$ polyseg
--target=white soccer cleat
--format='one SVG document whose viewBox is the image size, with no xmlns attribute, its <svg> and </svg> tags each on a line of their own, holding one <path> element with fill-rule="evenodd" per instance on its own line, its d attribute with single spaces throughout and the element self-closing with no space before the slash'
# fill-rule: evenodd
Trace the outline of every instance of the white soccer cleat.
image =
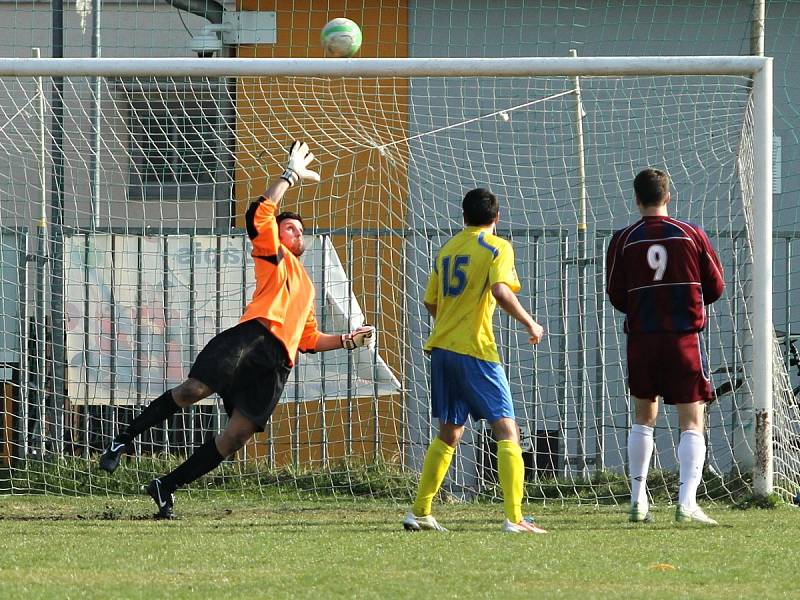
<svg viewBox="0 0 800 600">
<path fill-rule="evenodd" d="M 681 505 L 677 505 L 676 514 L 675 518 L 676 522 L 681 523 L 695 522 L 700 524 L 714 526 L 718 525 L 718 522 L 705 514 L 703 510 L 698 505 L 692 508 L 688 508 Z"/>
<path fill-rule="evenodd" d="M 437 520 L 431 515 L 421 516 L 415 516 L 412 511 L 408 511 L 403 520 L 403 526 L 405 530 L 410 531 L 430 530 L 433 531 L 447 532 L 448 530 L 439 524 Z"/>
<path fill-rule="evenodd" d="M 522 533 L 545 534 L 547 531 L 535 524 L 533 519 L 529 517 L 525 517 L 518 523 L 513 523 L 509 520 L 505 518 L 502 528 L 503 532 L 508 533 Z"/>
<path fill-rule="evenodd" d="M 628 521 L 636 523 L 651 523 L 655 521 L 647 506 L 634 501 L 631 505 L 628 517 Z"/>
</svg>

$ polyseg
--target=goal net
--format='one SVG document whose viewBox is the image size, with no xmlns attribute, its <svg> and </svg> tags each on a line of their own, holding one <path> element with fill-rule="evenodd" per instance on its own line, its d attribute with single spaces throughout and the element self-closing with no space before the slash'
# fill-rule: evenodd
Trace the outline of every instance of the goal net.
<svg viewBox="0 0 800 600">
<path fill-rule="evenodd" d="M 291 140 L 306 139 L 317 157 L 323 182 L 291 189 L 281 205 L 304 215 L 309 250 L 302 258 L 317 287 L 317 318 L 324 331 L 342 332 L 366 322 L 378 326 L 376 348 L 301 356 L 267 430 L 190 490 L 204 494 L 216 490 L 292 496 L 310 494 L 388 497 L 404 502 L 412 494 L 426 446 L 437 431 L 429 409 L 430 364 L 421 349 L 432 325 L 420 301 L 437 248 L 461 228 L 460 201 L 467 189 L 489 186 L 501 199 L 499 234 L 512 242 L 523 287 L 519 297 L 548 331 L 542 343 L 532 348 L 515 322 L 498 311 L 494 324 L 521 431 L 529 500 L 579 498 L 592 503 L 627 501 L 626 448 L 632 409 L 626 388 L 622 319 L 604 298 L 604 253 L 612 232 L 638 218 L 633 201 L 632 177 L 646 165 L 667 169 L 674 183 L 671 215 L 700 224 L 709 234 L 725 266 L 726 294 L 712 306 L 704 342 L 718 399 L 707 408 L 708 457 L 702 495 L 729 500 L 753 490 L 791 494 L 800 481 L 800 419 L 789 373 L 792 335 L 773 335 L 770 313 L 769 125 L 763 58 L 669 59 L 259 60 L 219 59 L 0 61 L 0 297 L 4 401 L 0 407 L 0 488 L 6 493 L 131 494 L 223 428 L 228 418 L 215 395 L 144 434 L 113 477 L 96 469 L 96 456 L 121 426 L 159 394 L 183 381 L 198 351 L 216 333 L 236 323 L 253 290 L 252 260 L 242 217 L 248 205 L 282 169 Z M 486 423 L 470 423 L 444 486 L 458 498 L 498 497 L 495 446 Z M 677 418 L 668 408 L 658 414 L 652 490 L 675 497 Z"/>
</svg>

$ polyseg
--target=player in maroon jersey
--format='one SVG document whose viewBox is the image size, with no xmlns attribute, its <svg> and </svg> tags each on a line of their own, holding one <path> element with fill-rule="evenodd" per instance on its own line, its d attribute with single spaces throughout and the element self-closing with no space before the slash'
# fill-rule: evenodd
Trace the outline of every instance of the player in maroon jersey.
<svg viewBox="0 0 800 600">
<path fill-rule="evenodd" d="M 635 422 L 629 435 L 628 450 L 631 485 L 631 506 L 629 521 L 648 522 L 652 520 L 649 510 L 646 481 L 653 448 L 653 434 L 658 408 L 658 397 L 677 408 L 681 433 L 678 449 L 680 484 L 676 520 L 680 522 L 692 521 L 710 525 L 718 524 L 696 505 L 696 491 L 701 480 L 705 456 L 704 421 L 705 403 L 713 399 L 707 359 L 700 334 L 707 322 L 705 306 L 714 302 L 722 295 L 724 284 L 721 264 L 705 232 L 698 226 L 669 217 L 667 208 L 671 198 L 669 177 L 665 172 L 649 168 L 640 172 L 634 179 L 635 204 L 643 218 L 613 235 L 607 254 L 607 292 L 613 306 L 625 314 L 624 329 L 627 335 L 628 385 L 635 402 Z"/>
</svg>

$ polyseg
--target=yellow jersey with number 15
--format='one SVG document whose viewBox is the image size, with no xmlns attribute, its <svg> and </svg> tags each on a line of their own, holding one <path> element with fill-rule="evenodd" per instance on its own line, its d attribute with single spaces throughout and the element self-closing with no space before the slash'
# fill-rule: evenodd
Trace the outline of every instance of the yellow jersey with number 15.
<svg viewBox="0 0 800 600">
<path fill-rule="evenodd" d="M 510 243 L 480 227 L 466 227 L 463 231 L 451 238 L 440 250 L 429 278 L 424 298 L 425 303 L 436 305 L 436 315 L 432 331 L 424 347 L 426 351 L 439 348 L 493 362 L 500 362 L 494 337 L 492 323 L 496 302 L 490 288 L 497 283 L 505 283 L 514 293 L 520 290 L 520 284 L 514 265 L 514 253 Z"/>
</svg>

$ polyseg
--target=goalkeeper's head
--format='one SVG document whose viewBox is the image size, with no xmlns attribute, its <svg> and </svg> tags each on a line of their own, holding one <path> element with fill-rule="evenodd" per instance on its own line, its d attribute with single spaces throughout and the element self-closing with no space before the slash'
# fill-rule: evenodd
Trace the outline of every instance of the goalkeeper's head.
<svg viewBox="0 0 800 600">
<path fill-rule="evenodd" d="M 276 221 L 278 225 L 279 237 L 280 242 L 290 250 L 294 255 L 299 257 L 303 254 L 305 249 L 303 233 L 304 233 L 304 226 L 302 218 L 299 214 L 285 210 L 276 216 Z"/>
<path fill-rule="evenodd" d="M 490 190 L 483 188 L 476 188 L 468 192 L 464 197 L 462 204 L 464 223 L 468 226 L 488 226 L 497 222 L 499 215 L 499 203 L 497 198 Z"/>
<path fill-rule="evenodd" d="M 655 207 L 664 205 L 668 203 L 670 199 L 670 183 L 669 176 L 664 171 L 652 168 L 648 168 L 641 171 L 635 178 L 633 183 L 637 204 L 644 208 Z"/>
</svg>

